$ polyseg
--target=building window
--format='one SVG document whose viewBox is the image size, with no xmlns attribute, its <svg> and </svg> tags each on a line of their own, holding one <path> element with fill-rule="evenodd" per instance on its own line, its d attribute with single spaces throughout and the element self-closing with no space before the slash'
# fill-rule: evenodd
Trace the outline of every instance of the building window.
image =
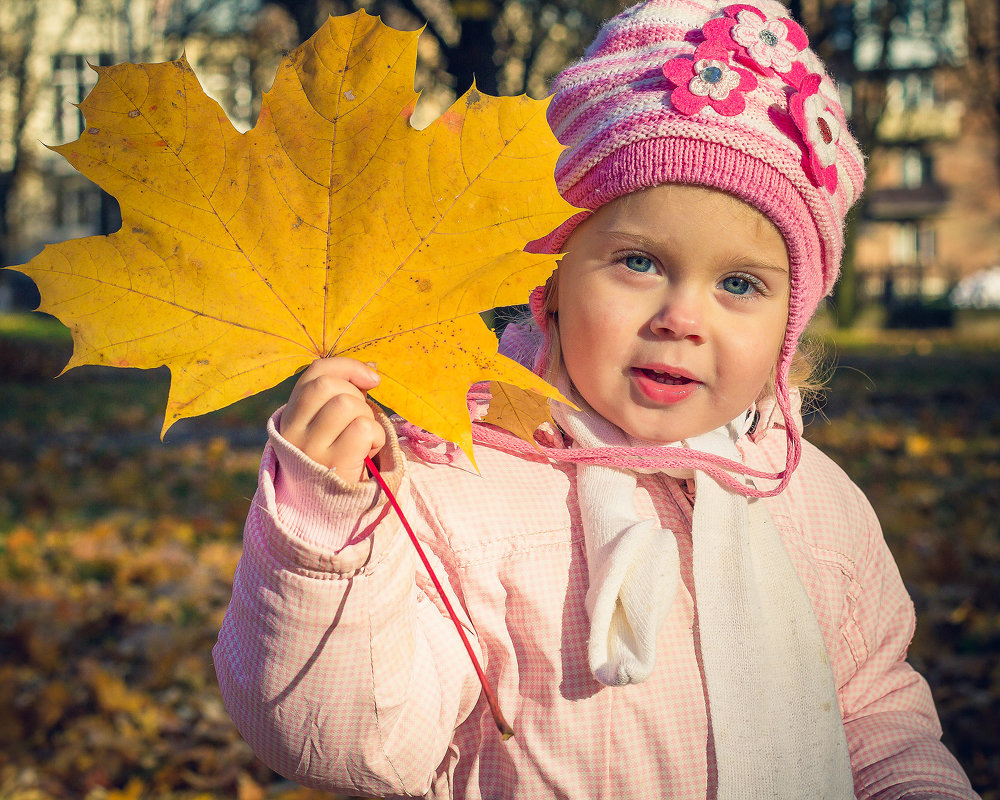
<svg viewBox="0 0 1000 800">
<path fill-rule="evenodd" d="M 53 57 L 52 87 L 54 95 L 53 126 L 58 142 L 73 141 L 83 133 L 84 119 L 82 114 L 75 106 L 81 103 L 96 82 L 97 76 L 88 64 L 107 65 L 113 64 L 113 57 L 110 53 L 102 52 L 95 56 L 89 56 L 82 54 L 60 54 Z"/>
<path fill-rule="evenodd" d="M 52 204 L 51 221 L 56 229 L 63 231 L 63 238 L 99 234 L 109 234 L 121 228 L 121 215 L 119 206 L 116 200 L 82 175 L 70 173 L 66 174 L 50 174 L 47 178 Z"/>
<path fill-rule="evenodd" d="M 915 263 L 917 234 L 916 226 L 911 223 L 899 223 L 896 228 L 892 251 L 892 263 L 898 265 L 906 265 Z"/>
<path fill-rule="evenodd" d="M 901 185 L 906 188 L 918 188 L 933 182 L 933 160 L 930 155 L 916 148 L 906 148 L 901 153 Z"/>
<path fill-rule="evenodd" d="M 911 72 L 890 78 L 886 85 L 886 100 L 887 108 L 894 110 L 925 108 L 934 104 L 935 100 L 935 94 L 932 76 L 928 73 Z"/>
<path fill-rule="evenodd" d="M 906 222 L 897 224 L 892 251 L 892 263 L 901 266 L 930 266 L 936 259 L 936 232 L 934 228 L 925 224 Z"/>
<path fill-rule="evenodd" d="M 932 105 L 934 101 L 933 83 L 929 74 L 913 72 L 907 75 L 903 83 L 903 103 L 905 108 L 915 108 Z"/>
<path fill-rule="evenodd" d="M 89 230 L 95 226 L 101 215 L 101 194 L 99 188 L 80 175 L 70 174 L 50 177 L 55 204 L 54 211 L 54 220 L 59 228 L 85 228 Z"/>
<path fill-rule="evenodd" d="M 920 152 L 912 148 L 908 148 L 902 152 L 901 177 L 902 186 L 909 188 L 915 188 L 921 186 L 923 182 L 923 162 Z"/>
<path fill-rule="evenodd" d="M 919 264 L 927 266 L 932 264 L 936 258 L 936 232 L 934 228 L 927 226 L 921 226 L 917 232 L 917 260 Z"/>
</svg>

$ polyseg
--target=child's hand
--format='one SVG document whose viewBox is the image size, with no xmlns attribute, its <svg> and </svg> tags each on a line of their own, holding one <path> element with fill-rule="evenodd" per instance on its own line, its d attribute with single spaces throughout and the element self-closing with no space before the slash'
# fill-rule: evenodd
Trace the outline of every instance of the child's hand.
<svg viewBox="0 0 1000 800">
<path fill-rule="evenodd" d="M 284 438 L 318 463 L 335 470 L 344 480 L 360 480 L 366 477 L 364 458 L 375 456 L 386 443 L 385 433 L 366 401 L 365 393 L 379 383 L 380 378 L 374 370 L 359 361 L 343 357 L 318 359 L 304 371 L 294 387 L 279 423 L 279 431 Z"/>
</svg>

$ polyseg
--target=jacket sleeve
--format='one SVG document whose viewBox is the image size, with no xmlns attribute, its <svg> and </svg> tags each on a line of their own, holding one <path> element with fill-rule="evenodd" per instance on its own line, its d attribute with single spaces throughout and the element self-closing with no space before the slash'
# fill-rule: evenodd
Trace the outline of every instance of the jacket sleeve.
<svg viewBox="0 0 1000 800">
<path fill-rule="evenodd" d="M 262 459 L 258 488 L 245 527 L 243 553 L 235 574 L 233 593 L 213 655 L 225 705 L 245 740 L 265 763 L 282 775 L 307 786 L 365 796 L 424 795 L 447 756 L 455 728 L 471 711 L 481 695 L 477 679 L 454 626 L 415 585 L 415 550 L 374 481 L 346 482 L 301 453 L 276 433 L 280 410 L 269 424 L 269 442 Z M 389 440 L 380 456 L 383 474 L 419 535 L 419 524 L 405 462 L 391 423 L 378 411 Z"/>
<path fill-rule="evenodd" d="M 860 634 L 851 645 L 858 668 L 841 691 L 841 701 L 855 781 L 855 791 L 859 800 L 925 800 L 945 798 L 972 800 L 978 797 L 957 761 L 940 741 L 941 729 L 928 684 L 904 659 L 915 628 L 914 608 L 885 542 L 875 514 L 859 489 L 854 489 L 868 519 L 867 552 L 859 558 L 857 628 Z"/>
</svg>

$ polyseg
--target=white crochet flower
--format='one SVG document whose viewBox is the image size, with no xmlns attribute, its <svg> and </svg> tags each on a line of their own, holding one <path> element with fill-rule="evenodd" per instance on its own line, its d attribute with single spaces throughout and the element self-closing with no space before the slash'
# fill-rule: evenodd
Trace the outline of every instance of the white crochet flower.
<svg viewBox="0 0 1000 800">
<path fill-rule="evenodd" d="M 731 35 L 734 41 L 746 48 L 749 55 L 763 68 L 771 68 L 780 73 L 788 73 L 794 58 L 801 48 L 788 41 L 788 31 L 784 23 L 778 19 L 764 20 L 751 11 L 742 11 L 736 17 L 737 23 L 731 28 Z"/>
<path fill-rule="evenodd" d="M 694 65 L 694 75 L 688 85 L 689 91 L 694 95 L 703 97 L 707 96 L 716 101 L 725 100 L 733 90 L 740 85 L 741 77 L 725 63 L 718 59 L 699 59 Z"/>
<path fill-rule="evenodd" d="M 810 96 L 803 102 L 807 123 L 806 137 L 817 159 L 822 167 L 828 167 L 837 161 L 837 144 L 842 132 L 842 127 L 839 121 L 829 109 L 826 101 L 822 96 L 815 94 Z"/>
</svg>

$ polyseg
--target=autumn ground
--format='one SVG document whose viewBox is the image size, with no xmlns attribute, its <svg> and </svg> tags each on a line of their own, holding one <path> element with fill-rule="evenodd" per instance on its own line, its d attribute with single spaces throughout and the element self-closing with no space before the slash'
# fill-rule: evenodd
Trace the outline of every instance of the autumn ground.
<svg viewBox="0 0 1000 800">
<path fill-rule="evenodd" d="M 224 611 L 240 546 L 241 524 L 254 488 L 263 419 L 288 391 L 286 386 L 204 419 L 175 425 L 163 445 L 157 440 L 168 377 L 162 372 L 79 369 L 53 381 L 69 350 L 65 338 L 46 327 L 0 320 L 0 800 L 46 800 L 50 798 L 199 800 L 321 797 L 282 782 L 255 760 L 228 720 L 216 687 L 209 652 Z M 1000 552 L 1000 336 L 970 342 L 950 336 L 895 335 L 872 342 L 843 340 L 826 405 L 807 427 L 807 436 L 831 454 L 865 489 L 876 508 L 918 610 L 920 622 L 910 655 L 934 688 L 946 738 L 987 800 L 1000 800 Z"/>
</svg>

